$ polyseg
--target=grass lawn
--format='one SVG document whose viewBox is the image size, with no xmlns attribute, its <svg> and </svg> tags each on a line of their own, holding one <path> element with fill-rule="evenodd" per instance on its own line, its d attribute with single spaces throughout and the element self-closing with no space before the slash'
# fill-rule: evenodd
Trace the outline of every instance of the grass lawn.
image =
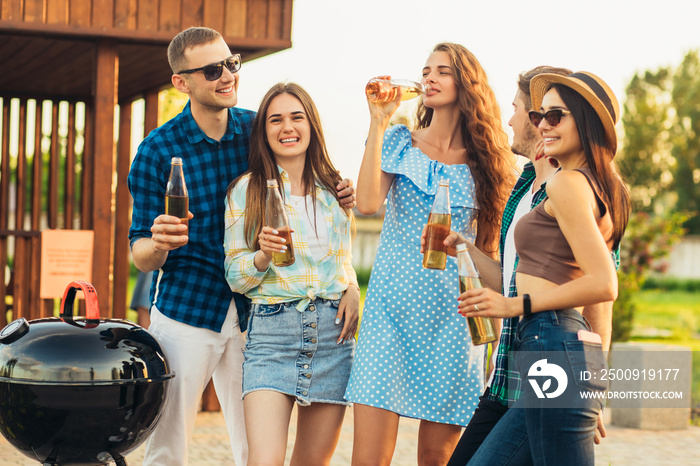
<svg viewBox="0 0 700 466">
<path fill-rule="evenodd" d="M 700 350 L 700 295 L 696 293 L 680 291 L 644 290 L 639 293 L 637 303 L 637 310 L 635 318 L 633 334 L 639 337 L 664 337 L 690 344 L 694 342 L 696 349 Z M 654 336 L 654 329 L 658 331 Z"/>
</svg>

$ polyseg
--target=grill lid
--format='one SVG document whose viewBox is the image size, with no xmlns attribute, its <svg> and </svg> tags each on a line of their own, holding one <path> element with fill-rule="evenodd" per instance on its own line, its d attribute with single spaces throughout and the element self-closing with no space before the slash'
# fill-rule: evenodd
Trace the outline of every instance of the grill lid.
<svg viewBox="0 0 700 466">
<path fill-rule="evenodd" d="M 15 320 L 0 331 L 0 382 L 39 384 L 74 384 L 85 385 L 124 384 L 140 382 L 157 381 L 172 378 L 165 355 L 157 341 L 144 328 L 125 320 L 100 318 L 96 292 L 90 283 L 76 281 L 67 286 L 61 305 L 62 312 L 59 317 L 38 319 L 29 321 L 23 318 Z M 87 317 L 73 317 L 73 305 L 76 293 L 79 289 L 83 291 L 86 303 Z"/>
</svg>

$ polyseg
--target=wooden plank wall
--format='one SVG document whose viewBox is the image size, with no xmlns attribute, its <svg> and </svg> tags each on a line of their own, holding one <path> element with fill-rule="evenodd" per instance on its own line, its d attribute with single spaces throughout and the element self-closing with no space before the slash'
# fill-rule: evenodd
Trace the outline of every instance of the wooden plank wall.
<svg viewBox="0 0 700 466">
<path fill-rule="evenodd" d="M 4 97 L 0 96 L 2 112 L 2 143 L 0 147 L 0 279 L 0 328 L 9 320 L 21 317 L 32 319 L 53 315 L 54 301 L 39 299 L 40 273 L 41 229 L 81 229 L 85 184 L 75 175 L 85 170 L 84 117 L 77 118 L 77 106 L 83 103 Z M 10 131 L 11 124 L 16 124 L 16 140 Z M 11 274 L 6 277 L 7 269 Z"/>
<path fill-rule="evenodd" d="M 292 0 L 49 0 L 0 0 L 0 21 L 22 22 L 82 29 L 86 32 L 95 31 L 112 35 L 122 33 L 125 37 L 136 33 L 139 38 L 149 34 L 153 37 L 170 38 L 178 32 L 190 26 L 208 26 L 222 33 L 226 39 L 242 38 L 260 40 L 289 40 L 291 36 Z"/>
<path fill-rule="evenodd" d="M 103 314 L 122 318 L 125 299 L 125 272 L 128 268 L 124 258 L 125 245 L 121 241 L 126 227 L 124 211 L 119 210 L 125 198 L 123 185 L 114 196 L 103 188 L 110 184 L 115 170 L 121 186 L 125 179 L 127 162 L 117 158 L 113 132 L 114 106 L 116 102 L 119 64 L 118 45 L 122 41 L 167 43 L 178 31 L 191 26 L 209 26 L 221 32 L 226 40 L 253 51 L 287 48 L 291 36 L 292 0 L 0 0 L 0 28 L 26 34 L 38 31 L 43 35 L 81 35 L 96 42 L 96 67 L 92 76 L 95 100 L 84 104 L 84 116 L 77 122 L 76 101 L 59 103 L 58 98 L 8 95 L 1 95 L 0 116 L 2 120 L 0 150 L 0 328 L 7 322 L 7 310 L 12 307 L 11 317 L 34 318 L 51 315 L 54 302 L 39 300 L 40 232 L 45 228 L 93 229 L 100 242 L 95 251 L 93 269 Z M 132 122 L 124 114 L 119 132 L 123 139 Z M 6 284 L 5 270 L 13 259 L 11 283 Z M 36 157 L 28 150 L 29 140 L 44 157 Z M 114 198 L 119 199 L 115 224 L 112 218 Z M 10 132 L 10 120 L 21 122 Z M 82 138 L 80 154 L 75 149 L 78 139 Z M 36 56 L 31 51 L 23 50 L 23 56 Z M 121 102 L 126 112 L 131 106 L 129 102 Z M 71 128 L 64 134 L 60 134 L 63 127 Z M 10 141 L 14 137 L 18 142 L 11 147 Z M 119 152 L 127 153 L 125 143 Z M 35 111 L 35 98 L 39 100 Z"/>
</svg>

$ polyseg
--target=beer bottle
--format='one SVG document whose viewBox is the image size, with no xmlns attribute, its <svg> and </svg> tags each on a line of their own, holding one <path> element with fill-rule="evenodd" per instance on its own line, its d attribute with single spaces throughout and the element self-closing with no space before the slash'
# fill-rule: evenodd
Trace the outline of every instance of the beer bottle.
<svg viewBox="0 0 700 466">
<path fill-rule="evenodd" d="M 426 238 L 426 246 L 423 259 L 423 267 L 430 269 L 438 269 L 445 270 L 447 254 L 447 248 L 444 244 L 445 238 L 449 235 L 451 226 L 451 215 L 449 195 L 449 180 L 440 180 L 439 187 L 430 212 L 427 225 Z"/>
<path fill-rule="evenodd" d="M 482 288 L 480 277 L 479 273 L 468 252 L 465 244 L 460 244 L 456 246 L 459 281 L 459 293 L 461 294 L 467 290 L 472 289 Z M 497 337 L 494 324 L 493 319 L 489 317 L 468 317 L 467 321 L 473 345 L 480 345 L 496 341 Z"/>
<path fill-rule="evenodd" d="M 368 98 L 373 101 L 389 102 L 395 99 L 399 88 L 401 89 L 401 101 L 412 99 L 429 91 L 429 86 L 425 86 L 417 82 L 405 79 L 395 79 L 373 78 L 367 83 L 365 91 Z"/>
<path fill-rule="evenodd" d="M 278 232 L 278 236 L 285 238 L 286 242 L 284 243 L 287 249 L 283 252 L 278 252 L 272 253 L 272 261 L 275 266 L 282 267 L 291 265 L 295 262 L 291 234 L 291 230 L 283 201 L 278 188 L 277 180 L 271 178 L 267 183 L 268 192 L 267 195 L 265 221 L 265 225 L 273 228 Z"/>
<path fill-rule="evenodd" d="M 180 218 L 182 224 L 188 225 L 188 215 L 189 209 L 188 194 L 185 182 L 182 159 L 179 157 L 172 157 L 171 162 L 171 170 L 165 193 L 165 214 Z"/>
</svg>

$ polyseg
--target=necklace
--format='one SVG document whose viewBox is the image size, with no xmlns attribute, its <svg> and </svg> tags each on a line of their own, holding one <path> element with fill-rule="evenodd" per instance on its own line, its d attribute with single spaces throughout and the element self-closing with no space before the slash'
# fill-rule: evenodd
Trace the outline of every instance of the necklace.
<svg viewBox="0 0 700 466">
<path fill-rule="evenodd" d="M 306 196 L 298 196 L 290 195 L 291 199 L 290 199 L 292 204 L 297 205 L 301 204 L 302 202 L 306 200 Z"/>
</svg>

